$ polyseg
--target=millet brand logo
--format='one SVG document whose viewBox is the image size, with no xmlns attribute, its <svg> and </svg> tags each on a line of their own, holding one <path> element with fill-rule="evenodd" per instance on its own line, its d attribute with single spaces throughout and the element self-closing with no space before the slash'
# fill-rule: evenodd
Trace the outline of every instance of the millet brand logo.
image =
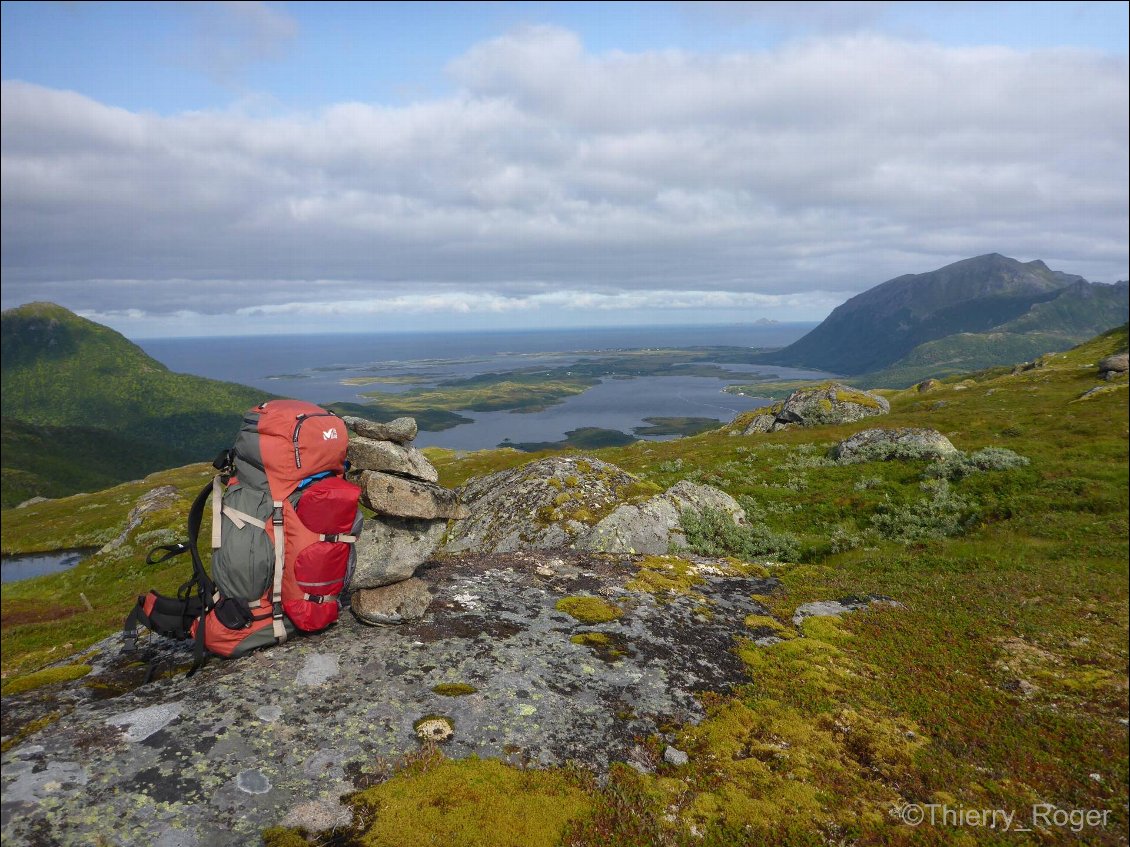
<svg viewBox="0 0 1130 847">
<path fill-rule="evenodd" d="M 339 438 L 338 433 L 336 429 L 331 428 L 331 429 L 323 431 L 322 435 L 324 440 L 335 440 Z"/>
</svg>

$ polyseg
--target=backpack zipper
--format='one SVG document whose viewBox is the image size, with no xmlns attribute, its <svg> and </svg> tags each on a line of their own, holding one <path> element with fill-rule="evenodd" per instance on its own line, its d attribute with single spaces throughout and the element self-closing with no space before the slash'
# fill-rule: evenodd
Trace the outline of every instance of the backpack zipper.
<svg viewBox="0 0 1130 847">
<path fill-rule="evenodd" d="M 320 413 L 300 414 L 296 416 L 296 424 L 293 432 L 292 441 L 295 459 L 296 468 L 302 468 L 300 455 L 299 440 L 300 431 L 303 423 L 308 419 L 314 417 L 326 416 L 331 417 L 339 417 L 335 414 L 330 412 L 318 412 Z"/>
</svg>

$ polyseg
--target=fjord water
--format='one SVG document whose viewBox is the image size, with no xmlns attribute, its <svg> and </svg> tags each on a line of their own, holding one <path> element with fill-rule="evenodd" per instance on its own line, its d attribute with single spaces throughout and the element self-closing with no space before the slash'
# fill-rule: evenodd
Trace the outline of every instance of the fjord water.
<svg viewBox="0 0 1130 847">
<path fill-rule="evenodd" d="M 778 347 L 791 343 L 815 326 L 808 324 L 637 327 L 557 330 L 263 336 L 227 338 L 140 339 L 137 344 L 172 370 L 249 385 L 266 391 L 318 403 L 365 401 L 360 392 L 400 392 L 420 386 L 380 383 L 359 386 L 342 384 L 341 380 L 369 376 L 416 376 L 428 385 L 443 380 L 532 367 L 560 367 L 597 352 L 636 349 L 730 346 L 743 347 Z M 609 380 L 540 413 L 460 412 L 475 422 L 437 433 L 421 432 L 417 444 L 462 449 L 487 449 L 505 441 L 556 441 L 578 427 L 599 427 L 629 432 L 647 417 L 710 417 L 725 421 L 741 411 L 764 406 L 764 399 L 722 393 L 722 389 L 736 380 L 682 376 L 661 376 Z M 818 378 L 821 374 L 774 366 L 724 365 L 730 372 L 776 374 L 784 378 Z"/>
</svg>

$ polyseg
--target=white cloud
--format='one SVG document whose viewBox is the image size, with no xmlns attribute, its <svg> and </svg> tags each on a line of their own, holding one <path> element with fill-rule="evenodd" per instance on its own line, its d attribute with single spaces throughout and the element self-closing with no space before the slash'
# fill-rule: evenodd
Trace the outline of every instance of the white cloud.
<svg viewBox="0 0 1130 847">
<path fill-rule="evenodd" d="M 568 31 L 540 26 L 482 43 L 451 64 L 458 95 L 399 107 L 345 102 L 317 113 L 263 116 L 236 110 L 161 116 L 119 110 L 69 92 L 5 81 L 2 93 L 2 201 L 4 304 L 47 299 L 102 313 L 139 308 L 147 314 L 269 312 L 336 303 L 393 312 L 466 309 L 472 314 L 572 308 L 585 295 L 590 309 L 691 309 L 712 298 L 809 297 L 812 291 L 852 293 L 902 273 L 926 271 L 956 259 L 996 251 L 1108 282 L 1127 273 L 1127 61 L 1064 49 L 1027 53 L 995 48 L 951 49 L 870 36 L 811 39 L 766 52 L 722 55 L 667 52 L 593 55 Z M 812 319 L 831 307 L 810 296 Z"/>
</svg>

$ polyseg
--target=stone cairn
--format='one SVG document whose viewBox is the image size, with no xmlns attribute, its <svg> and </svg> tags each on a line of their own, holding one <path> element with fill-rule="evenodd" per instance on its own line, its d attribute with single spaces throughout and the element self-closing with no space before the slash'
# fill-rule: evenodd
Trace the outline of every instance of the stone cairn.
<svg viewBox="0 0 1130 847">
<path fill-rule="evenodd" d="M 432 598 L 427 584 L 413 575 L 441 543 L 449 520 L 465 517 L 467 513 L 454 492 L 437 485 L 438 473 L 421 451 L 411 445 L 418 432 L 413 418 L 400 418 L 384 424 L 346 415 L 344 420 L 351 433 L 347 456 L 350 466 L 347 478 L 362 488 L 361 502 L 375 513 L 375 518 L 367 518 L 356 546 L 357 561 L 350 585 L 352 613 L 362 622 L 377 625 L 390 625 L 421 618 Z"/>
</svg>

